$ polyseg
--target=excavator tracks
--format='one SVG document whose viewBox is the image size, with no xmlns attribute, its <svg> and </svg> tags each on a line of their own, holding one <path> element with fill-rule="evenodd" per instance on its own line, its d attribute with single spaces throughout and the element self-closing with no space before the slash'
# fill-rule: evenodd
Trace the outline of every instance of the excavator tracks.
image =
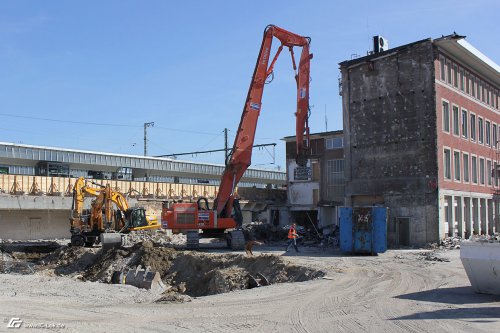
<svg viewBox="0 0 500 333">
<path fill-rule="evenodd" d="M 230 248 L 233 250 L 243 250 L 245 247 L 245 239 L 244 234 L 242 230 L 234 230 L 229 233 L 230 235 Z"/>
<path fill-rule="evenodd" d="M 199 234 L 198 230 L 194 231 L 188 231 L 186 237 L 187 235 L 187 239 L 186 248 L 189 249 L 199 249 Z"/>
</svg>

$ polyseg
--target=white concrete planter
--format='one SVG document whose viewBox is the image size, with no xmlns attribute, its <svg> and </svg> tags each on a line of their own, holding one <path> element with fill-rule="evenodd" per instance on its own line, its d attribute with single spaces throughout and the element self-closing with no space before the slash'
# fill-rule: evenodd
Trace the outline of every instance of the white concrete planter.
<svg viewBox="0 0 500 333">
<path fill-rule="evenodd" d="M 493 243 L 472 241 L 465 240 L 461 242 L 460 257 L 470 282 L 475 292 L 479 293 L 500 295 L 500 242 Z"/>
</svg>

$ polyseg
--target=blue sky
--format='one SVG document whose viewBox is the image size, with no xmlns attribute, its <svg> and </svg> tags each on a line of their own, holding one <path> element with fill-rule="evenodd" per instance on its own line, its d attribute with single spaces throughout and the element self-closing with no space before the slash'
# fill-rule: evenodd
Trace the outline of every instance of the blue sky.
<svg viewBox="0 0 500 333">
<path fill-rule="evenodd" d="M 311 65 L 311 132 L 325 131 L 325 108 L 329 130 L 341 129 L 341 99 L 338 93 L 339 62 L 351 58 L 352 54 L 365 55 L 371 47 L 371 36 L 379 34 L 385 36 L 393 47 L 430 37 L 435 38 L 455 32 L 467 36 L 467 41 L 496 62 L 500 62 L 499 24 L 500 2 L 496 1 L 355 1 L 122 1 L 4 1 L 0 1 L 0 141 L 141 155 L 143 151 L 143 122 L 155 122 L 155 128 L 149 128 L 149 154 L 154 155 L 223 148 L 223 128 L 230 129 L 230 147 L 240 118 L 265 26 L 274 24 L 296 33 L 311 37 L 314 56 Z M 283 52 L 276 67 L 274 81 L 265 88 L 262 108 L 255 144 L 278 142 L 275 153 L 276 163 L 272 164 L 271 151 L 259 150 L 254 151 L 253 165 L 267 169 L 285 165 L 283 136 L 294 135 L 295 86 L 289 53 Z M 222 153 L 181 158 L 213 163 L 223 163 Z"/>
</svg>

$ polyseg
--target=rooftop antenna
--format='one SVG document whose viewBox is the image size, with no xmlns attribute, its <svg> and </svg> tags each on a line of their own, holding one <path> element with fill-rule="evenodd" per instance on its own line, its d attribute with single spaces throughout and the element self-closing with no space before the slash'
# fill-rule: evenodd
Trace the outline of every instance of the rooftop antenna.
<svg viewBox="0 0 500 333">
<path fill-rule="evenodd" d="M 325 105 L 325 109 L 324 107 L 325 116 L 324 114 L 325 120 L 325 132 L 328 132 L 328 123 L 327 114 L 326 109 L 327 111 L 326 103 Z"/>
</svg>

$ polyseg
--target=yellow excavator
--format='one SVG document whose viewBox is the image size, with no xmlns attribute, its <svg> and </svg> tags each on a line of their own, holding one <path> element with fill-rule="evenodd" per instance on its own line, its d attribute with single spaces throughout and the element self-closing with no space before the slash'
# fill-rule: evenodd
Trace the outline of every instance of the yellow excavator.
<svg viewBox="0 0 500 333">
<path fill-rule="evenodd" d="M 122 234 L 135 230 L 157 229 L 162 228 L 158 218 L 146 215 L 145 209 L 141 207 L 130 208 L 127 200 L 124 195 L 119 192 L 113 190 L 109 184 L 105 186 L 94 183 L 97 187 L 90 186 L 84 178 L 80 176 L 75 183 L 73 190 L 73 201 L 70 220 L 71 246 L 85 246 L 90 247 L 97 243 L 101 242 L 103 248 L 116 247 L 122 244 Z M 90 215 L 83 215 L 84 198 L 89 196 L 96 198 L 92 201 Z M 112 206 L 116 206 L 116 211 Z"/>
</svg>

